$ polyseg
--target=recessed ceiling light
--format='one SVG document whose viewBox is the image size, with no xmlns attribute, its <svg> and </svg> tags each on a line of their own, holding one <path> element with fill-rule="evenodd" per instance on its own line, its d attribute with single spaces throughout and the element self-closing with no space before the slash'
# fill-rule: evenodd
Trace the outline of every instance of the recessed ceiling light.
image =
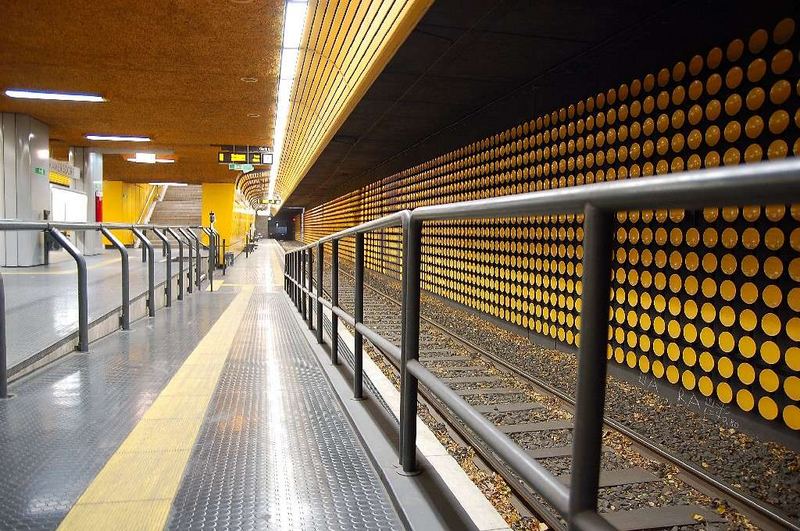
<svg viewBox="0 0 800 531">
<path fill-rule="evenodd" d="M 259 113 L 248 113 L 247 116 L 251 118 L 257 118 L 261 116 Z"/>
<path fill-rule="evenodd" d="M 248 83 L 255 83 L 259 80 L 257 78 L 253 77 L 240 77 L 241 81 Z"/>
<path fill-rule="evenodd" d="M 148 137 L 138 136 L 112 135 L 108 135 L 88 134 L 84 137 L 89 140 L 100 141 L 130 142 L 149 142 L 152 140 Z"/>
<path fill-rule="evenodd" d="M 79 93 L 70 93 L 47 91 L 16 89 L 8 89 L 4 92 L 6 96 L 17 99 L 27 99 L 44 100 L 61 101 L 84 102 L 106 102 L 105 98 L 97 94 Z"/>
</svg>

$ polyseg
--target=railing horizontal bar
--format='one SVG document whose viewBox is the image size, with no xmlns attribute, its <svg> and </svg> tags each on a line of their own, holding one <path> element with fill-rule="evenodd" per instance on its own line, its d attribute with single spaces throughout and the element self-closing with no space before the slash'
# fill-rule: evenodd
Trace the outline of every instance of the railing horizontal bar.
<svg viewBox="0 0 800 531">
<path fill-rule="evenodd" d="M 102 228 L 113 230 L 131 230 L 135 228 L 142 230 L 166 230 L 179 227 L 191 229 L 199 227 L 189 226 L 173 225 L 169 226 L 165 225 L 144 225 L 140 224 L 106 223 L 70 222 L 36 221 L 4 220 L 0 220 L 0 231 L 49 230 L 49 229 L 68 230 L 99 230 Z"/>
<path fill-rule="evenodd" d="M 398 363 L 400 363 L 401 357 L 401 352 L 400 348 L 396 346 L 389 341 L 385 339 L 379 334 L 367 326 L 362 323 L 357 323 L 355 329 L 360 333 L 377 348 L 387 355 L 394 359 Z"/>
<path fill-rule="evenodd" d="M 408 211 L 400 211 L 395 213 L 385 216 L 327 236 L 318 240 L 312 244 L 307 245 L 293 249 L 291 252 L 297 252 L 309 249 L 314 247 L 319 243 L 325 243 L 334 240 L 340 239 L 360 233 L 368 232 L 385 228 L 398 227 L 402 226 L 403 218 L 408 215 Z"/>
<path fill-rule="evenodd" d="M 325 299 L 320 297 L 318 300 L 323 306 L 330 310 L 332 309 L 332 303 Z"/>
<path fill-rule="evenodd" d="M 587 203 L 603 210 L 630 210 L 664 208 L 697 208 L 743 204 L 786 203 L 800 198 L 800 160 L 785 160 L 684 172 L 676 174 L 599 183 L 492 198 L 421 207 L 411 211 L 411 218 L 419 221 L 521 216 L 532 215 L 581 213 Z"/>
<path fill-rule="evenodd" d="M 332 308 L 332 312 L 335 314 L 347 324 L 352 327 L 355 327 L 355 321 L 354 317 L 349 314 L 341 308 L 337 306 Z"/>
<path fill-rule="evenodd" d="M 407 360 L 406 368 L 412 374 L 448 407 L 459 418 L 481 437 L 494 452 L 500 457 L 526 482 L 530 485 L 561 513 L 566 514 L 568 507 L 569 494 L 567 486 L 563 484 L 537 461 L 526 454 L 522 448 L 501 432 L 490 422 L 417 360 Z"/>
</svg>

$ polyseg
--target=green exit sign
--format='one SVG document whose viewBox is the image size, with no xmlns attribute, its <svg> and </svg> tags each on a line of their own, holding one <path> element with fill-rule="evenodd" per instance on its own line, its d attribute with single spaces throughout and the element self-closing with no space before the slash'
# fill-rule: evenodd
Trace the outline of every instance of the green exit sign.
<svg viewBox="0 0 800 531">
<path fill-rule="evenodd" d="M 244 164 L 230 163 L 229 166 L 229 170 L 233 170 L 245 172 L 245 173 L 250 172 L 254 170 L 254 166 L 250 164 Z"/>
<path fill-rule="evenodd" d="M 46 172 L 44 168 L 40 167 L 34 167 L 34 173 L 37 175 L 45 176 L 46 174 Z"/>
</svg>

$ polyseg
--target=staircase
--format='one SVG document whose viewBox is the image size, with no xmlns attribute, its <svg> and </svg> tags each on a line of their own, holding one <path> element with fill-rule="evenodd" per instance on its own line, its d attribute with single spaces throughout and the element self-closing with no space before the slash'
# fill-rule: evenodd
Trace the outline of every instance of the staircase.
<svg viewBox="0 0 800 531">
<path fill-rule="evenodd" d="M 200 225 L 202 213 L 202 185 L 190 185 L 188 186 L 169 186 L 162 200 L 156 204 L 149 222 L 155 225 Z"/>
</svg>

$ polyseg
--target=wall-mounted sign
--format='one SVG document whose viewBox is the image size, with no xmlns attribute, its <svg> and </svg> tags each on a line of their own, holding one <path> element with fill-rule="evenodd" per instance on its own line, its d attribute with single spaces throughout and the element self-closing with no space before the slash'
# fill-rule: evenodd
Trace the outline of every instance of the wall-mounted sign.
<svg viewBox="0 0 800 531">
<path fill-rule="evenodd" d="M 230 163 L 228 166 L 230 170 L 241 171 L 245 173 L 250 172 L 254 170 L 254 166 L 251 164 L 244 164 Z"/>
<path fill-rule="evenodd" d="M 63 186 L 69 187 L 74 179 L 80 179 L 80 169 L 74 166 L 67 161 L 63 161 L 54 159 L 50 159 L 49 164 L 49 171 L 48 178 L 49 182 Z"/>
<path fill-rule="evenodd" d="M 276 205 L 280 203 L 281 202 L 277 199 L 261 199 L 261 204 L 272 204 Z"/>
<path fill-rule="evenodd" d="M 271 148 L 262 146 L 226 145 L 222 145 L 218 154 L 218 162 L 224 164 L 241 164 L 264 165 L 273 163 L 273 156 Z"/>
</svg>

